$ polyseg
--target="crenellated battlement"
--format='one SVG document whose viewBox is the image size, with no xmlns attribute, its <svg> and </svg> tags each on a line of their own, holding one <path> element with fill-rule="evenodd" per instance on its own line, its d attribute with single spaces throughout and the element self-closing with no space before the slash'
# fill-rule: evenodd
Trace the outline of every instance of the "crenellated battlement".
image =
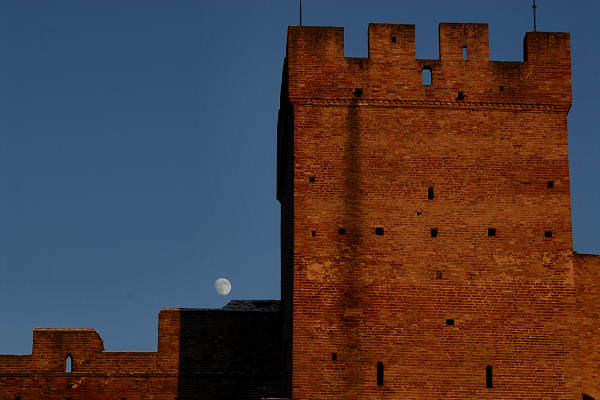
<svg viewBox="0 0 600 400">
<path fill-rule="evenodd" d="M 416 59 L 415 25 L 369 24 L 369 58 L 349 58 L 344 56 L 344 29 L 340 27 L 321 27 L 291 26 L 288 31 L 287 57 L 288 93 L 292 100 L 313 99 L 375 103 L 379 101 L 420 102 L 437 102 L 441 105 L 458 106 L 508 105 L 517 106 L 537 105 L 554 106 L 559 110 L 568 111 L 571 104 L 571 78 L 570 39 L 568 33 L 527 32 L 524 39 L 524 60 L 515 62 L 493 61 L 489 60 L 489 37 L 487 24 L 457 23 L 441 23 L 439 27 L 439 60 Z"/>
</svg>

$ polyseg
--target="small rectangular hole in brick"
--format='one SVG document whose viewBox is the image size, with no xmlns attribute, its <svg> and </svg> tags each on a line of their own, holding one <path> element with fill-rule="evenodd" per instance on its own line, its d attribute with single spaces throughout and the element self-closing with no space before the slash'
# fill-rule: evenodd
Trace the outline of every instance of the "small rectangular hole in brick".
<svg viewBox="0 0 600 400">
<path fill-rule="evenodd" d="M 384 235 L 384 228 L 382 227 L 376 227 L 375 230 L 375 234 L 378 235 Z"/>
<path fill-rule="evenodd" d="M 431 237 L 434 238 L 438 236 L 438 229 L 436 228 L 432 228 L 430 232 L 431 233 Z"/>
<path fill-rule="evenodd" d="M 345 235 L 346 233 L 346 229 L 342 228 L 341 227 L 338 231 L 339 234 L 341 235 Z"/>
<path fill-rule="evenodd" d="M 362 96 L 363 94 L 363 89 L 361 88 L 356 88 L 354 92 L 353 93 L 354 96 L 357 97 L 357 98 Z"/>
<path fill-rule="evenodd" d="M 545 238 L 552 238 L 553 236 L 553 232 L 551 231 L 545 231 L 545 235 L 544 233 Z"/>
<path fill-rule="evenodd" d="M 397 41 L 397 40 L 396 36 L 392 36 L 391 41 L 393 42 L 391 43 L 396 43 Z"/>
<path fill-rule="evenodd" d="M 309 182 L 311 183 L 315 183 L 316 179 L 315 177 L 309 177 Z"/>
<path fill-rule="evenodd" d="M 311 234 L 314 238 L 316 235 L 316 231 L 312 230 L 314 231 L 311 231 Z"/>
<path fill-rule="evenodd" d="M 464 92 L 458 92 L 457 99 L 459 101 L 461 101 L 465 99 L 465 97 Z"/>
<path fill-rule="evenodd" d="M 433 200 L 434 198 L 434 189 L 431 187 L 429 187 L 428 190 L 428 200 Z"/>
<path fill-rule="evenodd" d="M 377 362 L 377 384 L 378 386 L 382 386 L 384 381 L 384 366 L 382 362 Z"/>
<path fill-rule="evenodd" d="M 493 366 L 490 365 L 486 366 L 486 387 L 489 388 L 493 388 L 493 372 L 492 367 Z"/>
<path fill-rule="evenodd" d="M 496 236 L 496 228 L 488 228 L 488 236 Z"/>
<path fill-rule="evenodd" d="M 454 323 L 454 319 L 446 319 L 446 325 L 449 326 L 454 326 L 455 322 Z"/>
<path fill-rule="evenodd" d="M 467 46 L 463 46 L 463 60 L 466 61 L 468 60 L 468 51 Z"/>
<path fill-rule="evenodd" d="M 336 361 L 337 359 L 337 353 L 331 353 L 331 357 L 332 361 Z"/>
<path fill-rule="evenodd" d="M 504 90 L 504 86 L 499 86 L 499 91 L 503 92 Z"/>
<path fill-rule="evenodd" d="M 547 183 L 547 187 L 551 189 L 554 188 L 554 181 L 548 181 Z"/>
</svg>

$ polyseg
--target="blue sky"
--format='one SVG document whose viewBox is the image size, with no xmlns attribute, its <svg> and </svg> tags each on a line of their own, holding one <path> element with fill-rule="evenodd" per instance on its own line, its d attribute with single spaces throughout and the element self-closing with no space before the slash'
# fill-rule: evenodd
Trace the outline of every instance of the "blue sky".
<svg viewBox="0 0 600 400">
<path fill-rule="evenodd" d="M 165 307 L 221 307 L 230 299 L 279 299 L 279 205 L 275 199 L 276 121 L 287 25 L 298 24 L 297 0 L 220 1 L 41 1 L 3 0 L 0 9 L 0 353 L 30 353 L 32 330 L 36 327 L 82 327 L 98 329 L 108 350 L 156 350 L 157 311 Z M 489 22 L 491 54 L 493 60 L 522 60 L 522 35 L 533 26 L 530 0 L 477 1 L 473 0 L 407 2 L 384 0 L 304 0 L 304 25 L 345 26 L 346 55 L 366 57 L 368 22 L 416 23 L 418 58 L 438 58 L 437 26 L 439 22 Z M 575 250 L 600 254 L 599 160 L 600 140 L 596 120 L 600 83 L 597 75 L 600 3 L 591 1 L 538 0 L 538 30 L 572 32 L 574 105 L 569 118 L 571 183 Z M 232 295 L 218 296 L 213 281 L 222 275 L 232 280 Z"/>
</svg>

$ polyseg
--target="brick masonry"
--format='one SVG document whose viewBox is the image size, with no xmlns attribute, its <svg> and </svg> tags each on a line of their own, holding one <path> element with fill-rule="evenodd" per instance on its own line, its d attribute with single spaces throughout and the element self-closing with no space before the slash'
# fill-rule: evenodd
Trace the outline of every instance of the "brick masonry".
<svg viewBox="0 0 600 400">
<path fill-rule="evenodd" d="M 369 58 L 344 58 L 343 27 L 289 27 L 278 124 L 277 196 L 281 204 L 282 301 L 234 301 L 220 310 L 164 309 L 159 314 L 157 352 L 106 352 L 99 334 L 90 329 L 35 329 L 31 355 L 0 355 L 0 399 L 249 399 L 289 397 L 295 400 L 338 399 L 565 399 L 600 398 L 600 256 L 575 254 L 572 246 L 567 137 L 567 115 L 571 106 L 570 37 L 565 33 L 528 32 L 524 39 L 524 62 L 489 61 L 488 26 L 483 24 L 440 24 L 440 60 L 416 60 L 414 25 L 369 25 Z M 67 356 L 73 359 L 72 373 L 64 371 Z M 431 84 L 423 79 L 423 74 L 431 74 Z"/>
<path fill-rule="evenodd" d="M 574 322 L 574 328 L 580 339 L 582 384 L 583 392 L 597 399 L 600 398 L 600 277 L 600 255 L 575 254 L 576 264 L 577 300 L 579 311 L 579 319 Z"/>
<path fill-rule="evenodd" d="M 570 399 L 600 395 L 591 379 L 582 380 L 576 276 L 571 230 L 567 132 L 567 115 L 571 105 L 570 41 L 567 33 L 528 32 L 524 41 L 524 62 L 490 62 L 487 24 L 440 24 L 440 60 L 416 60 L 414 25 L 369 25 L 369 58 L 344 58 L 343 27 L 290 27 L 283 77 L 279 133 L 278 195 L 282 205 L 283 309 L 289 312 L 284 319 L 288 369 L 285 386 L 293 399 L 420 399 L 433 398 L 456 399 Z M 423 85 L 423 69 L 431 72 L 432 85 Z M 599 321 L 592 307 L 586 302 L 589 321 Z M 595 281 L 585 293 L 592 298 Z"/>
<path fill-rule="evenodd" d="M 31 355 L 13 356 L 0 356 L 0 400 L 64 400 L 68 398 L 75 400 L 146 399 L 160 400 L 189 399 L 199 400 L 226 399 L 256 400 L 265 395 L 276 395 L 280 394 L 281 315 L 278 302 L 274 301 L 232 302 L 222 310 L 182 309 L 164 309 L 159 313 L 158 352 L 106 352 L 100 337 L 93 329 L 35 329 L 33 336 L 33 350 Z M 72 371 L 66 373 L 66 360 L 69 355 L 72 359 Z"/>
</svg>

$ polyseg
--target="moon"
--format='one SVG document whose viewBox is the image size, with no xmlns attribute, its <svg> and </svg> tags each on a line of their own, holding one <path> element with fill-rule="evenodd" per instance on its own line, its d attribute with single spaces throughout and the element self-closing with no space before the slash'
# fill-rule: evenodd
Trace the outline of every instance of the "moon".
<svg viewBox="0 0 600 400">
<path fill-rule="evenodd" d="M 224 296 L 229 294 L 231 290 L 231 284 L 229 280 L 225 278 L 220 278 L 215 281 L 215 286 L 216 290 L 219 294 Z"/>
</svg>

